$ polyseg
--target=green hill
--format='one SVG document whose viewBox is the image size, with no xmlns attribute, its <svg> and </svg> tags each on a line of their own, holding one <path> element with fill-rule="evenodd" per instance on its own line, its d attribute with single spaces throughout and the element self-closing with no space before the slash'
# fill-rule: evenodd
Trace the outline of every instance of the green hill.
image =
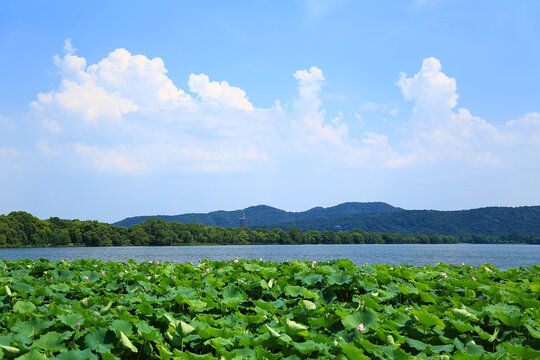
<svg viewBox="0 0 540 360">
<path fill-rule="evenodd" d="M 302 212 L 289 212 L 268 206 L 264 205 L 260 205 L 247 208 L 244 210 L 250 227 L 268 224 L 290 223 L 342 216 L 370 213 L 384 213 L 398 211 L 403 210 L 382 202 L 369 202 L 365 203 L 355 202 L 349 202 L 326 208 L 318 207 Z M 179 215 L 166 215 L 144 216 L 131 217 L 112 224 L 112 225 L 128 227 L 137 224 L 139 224 L 150 218 L 155 218 L 164 220 L 168 222 L 191 223 L 198 223 L 210 226 L 226 227 L 227 228 L 240 226 L 240 220 L 243 210 L 235 210 L 233 211 L 216 211 L 208 213 L 191 213 Z"/>
<path fill-rule="evenodd" d="M 506 234 L 516 231 L 529 235 L 540 234 L 540 206 L 530 206 L 528 207 L 491 207 L 468 210 L 454 211 L 414 210 L 406 210 L 383 213 L 369 213 L 339 216 L 330 218 L 274 224 L 268 224 L 260 227 L 266 229 L 279 228 L 285 230 L 296 227 L 303 231 L 310 230 L 332 230 L 336 225 L 340 225 L 345 231 L 356 229 L 372 232 L 408 234 L 420 234 L 461 235 L 474 234 L 492 236 Z"/>
</svg>

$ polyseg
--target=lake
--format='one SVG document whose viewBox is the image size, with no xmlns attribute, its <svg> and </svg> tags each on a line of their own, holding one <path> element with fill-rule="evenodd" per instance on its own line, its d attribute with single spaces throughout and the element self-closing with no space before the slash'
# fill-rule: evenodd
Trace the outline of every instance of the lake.
<svg viewBox="0 0 540 360">
<path fill-rule="evenodd" d="M 103 261 L 122 261 L 130 258 L 139 261 L 157 260 L 178 263 L 190 262 L 197 263 L 200 259 L 219 260 L 230 260 L 237 257 L 245 259 L 257 259 L 261 258 L 265 261 L 276 261 L 281 262 L 289 260 L 327 261 L 333 259 L 347 258 L 358 265 L 366 263 L 373 264 L 412 265 L 416 266 L 433 265 L 439 262 L 458 265 L 462 263 L 475 266 L 490 263 L 501 269 L 516 268 L 540 263 L 540 245 L 473 244 L 378 244 L 369 245 L 255 245 L 148 247 L 80 247 L 0 249 L 0 259 L 13 260 L 24 258 L 32 259 L 45 258 L 52 260 L 64 259 L 70 261 L 81 258 L 93 258 Z"/>
</svg>

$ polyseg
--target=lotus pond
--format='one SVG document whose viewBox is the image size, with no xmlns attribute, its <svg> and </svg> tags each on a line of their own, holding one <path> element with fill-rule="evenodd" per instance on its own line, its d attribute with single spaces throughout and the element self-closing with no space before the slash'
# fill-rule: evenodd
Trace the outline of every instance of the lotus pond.
<svg viewBox="0 0 540 360">
<path fill-rule="evenodd" d="M 540 357 L 540 265 L 502 271 L 488 264 L 480 267 L 444 265 L 428 266 L 355 265 L 347 260 L 334 260 L 323 263 L 296 261 L 280 263 L 254 260 L 202 261 L 198 265 L 163 262 L 103 262 L 91 259 L 50 261 L 41 260 L 0 261 L 0 358 L 35 359 L 317 359 L 535 359 Z"/>
</svg>

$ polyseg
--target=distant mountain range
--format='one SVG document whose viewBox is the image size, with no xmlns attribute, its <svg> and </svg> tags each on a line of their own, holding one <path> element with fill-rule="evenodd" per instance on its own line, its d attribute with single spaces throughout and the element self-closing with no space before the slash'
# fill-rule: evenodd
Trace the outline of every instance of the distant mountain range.
<svg viewBox="0 0 540 360">
<path fill-rule="evenodd" d="M 303 231 L 310 230 L 333 230 L 338 226 L 344 230 L 361 229 L 365 231 L 407 234 L 418 234 L 463 235 L 473 234 L 494 236 L 506 234 L 516 231 L 531 235 L 540 234 L 540 206 L 514 207 L 489 207 L 469 210 L 453 211 L 419 210 L 406 210 L 381 202 L 349 202 L 328 208 L 318 207 L 302 212 L 289 212 L 264 205 L 250 207 L 244 210 L 250 228 L 261 228 L 268 229 L 279 228 L 285 230 L 296 227 Z M 143 222 L 149 218 L 157 218 L 169 222 L 192 223 L 200 223 L 211 226 L 230 227 L 239 227 L 243 210 L 217 211 L 204 214 L 193 213 L 171 216 L 142 216 L 127 218 L 113 224 L 126 227 Z"/>
<path fill-rule="evenodd" d="M 128 227 L 143 222 L 149 218 L 156 218 L 164 220 L 168 222 L 193 223 L 199 223 L 211 226 L 227 227 L 240 227 L 240 220 L 245 212 L 249 227 L 256 227 L 261 225 L 270 224 L 290 223 L 322 219 L 328 219 L 340 216 L 364 214 L 367 213 L 384 213 L 404 210 L 382 202 L 349 202 L 326 208 L 317 207 L 301 212 L 290 212 L 264 205 L 252 206 L 243 210 L 225 211 L 216 211 L 208 213 L 192 213 L 177 215 L 168 215 L 142 216 L 130 217 L 112 224 L 113 225 Z"/>
</svg>

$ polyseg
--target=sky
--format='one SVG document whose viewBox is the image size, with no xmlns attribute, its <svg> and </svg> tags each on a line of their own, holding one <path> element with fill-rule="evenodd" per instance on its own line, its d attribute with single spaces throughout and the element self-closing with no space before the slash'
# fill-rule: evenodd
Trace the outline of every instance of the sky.
<svg viewBox="0 0 540 360">
<path fill-rule="evenodd" d="M 22 1 L 0 2 L 0 214 L 23 210 L 43 219 L 51 217 L 112 222 L 131 216 L 233 210 L 264 204 L 292 212 L 351 201 L 382 201 L 407 209 L 459 210 L 491 206 L 540 206 L 540 1 L 452 1 L 448 0 L 358 1 L 349 0 L 225 1 Z"/>
</svg>

